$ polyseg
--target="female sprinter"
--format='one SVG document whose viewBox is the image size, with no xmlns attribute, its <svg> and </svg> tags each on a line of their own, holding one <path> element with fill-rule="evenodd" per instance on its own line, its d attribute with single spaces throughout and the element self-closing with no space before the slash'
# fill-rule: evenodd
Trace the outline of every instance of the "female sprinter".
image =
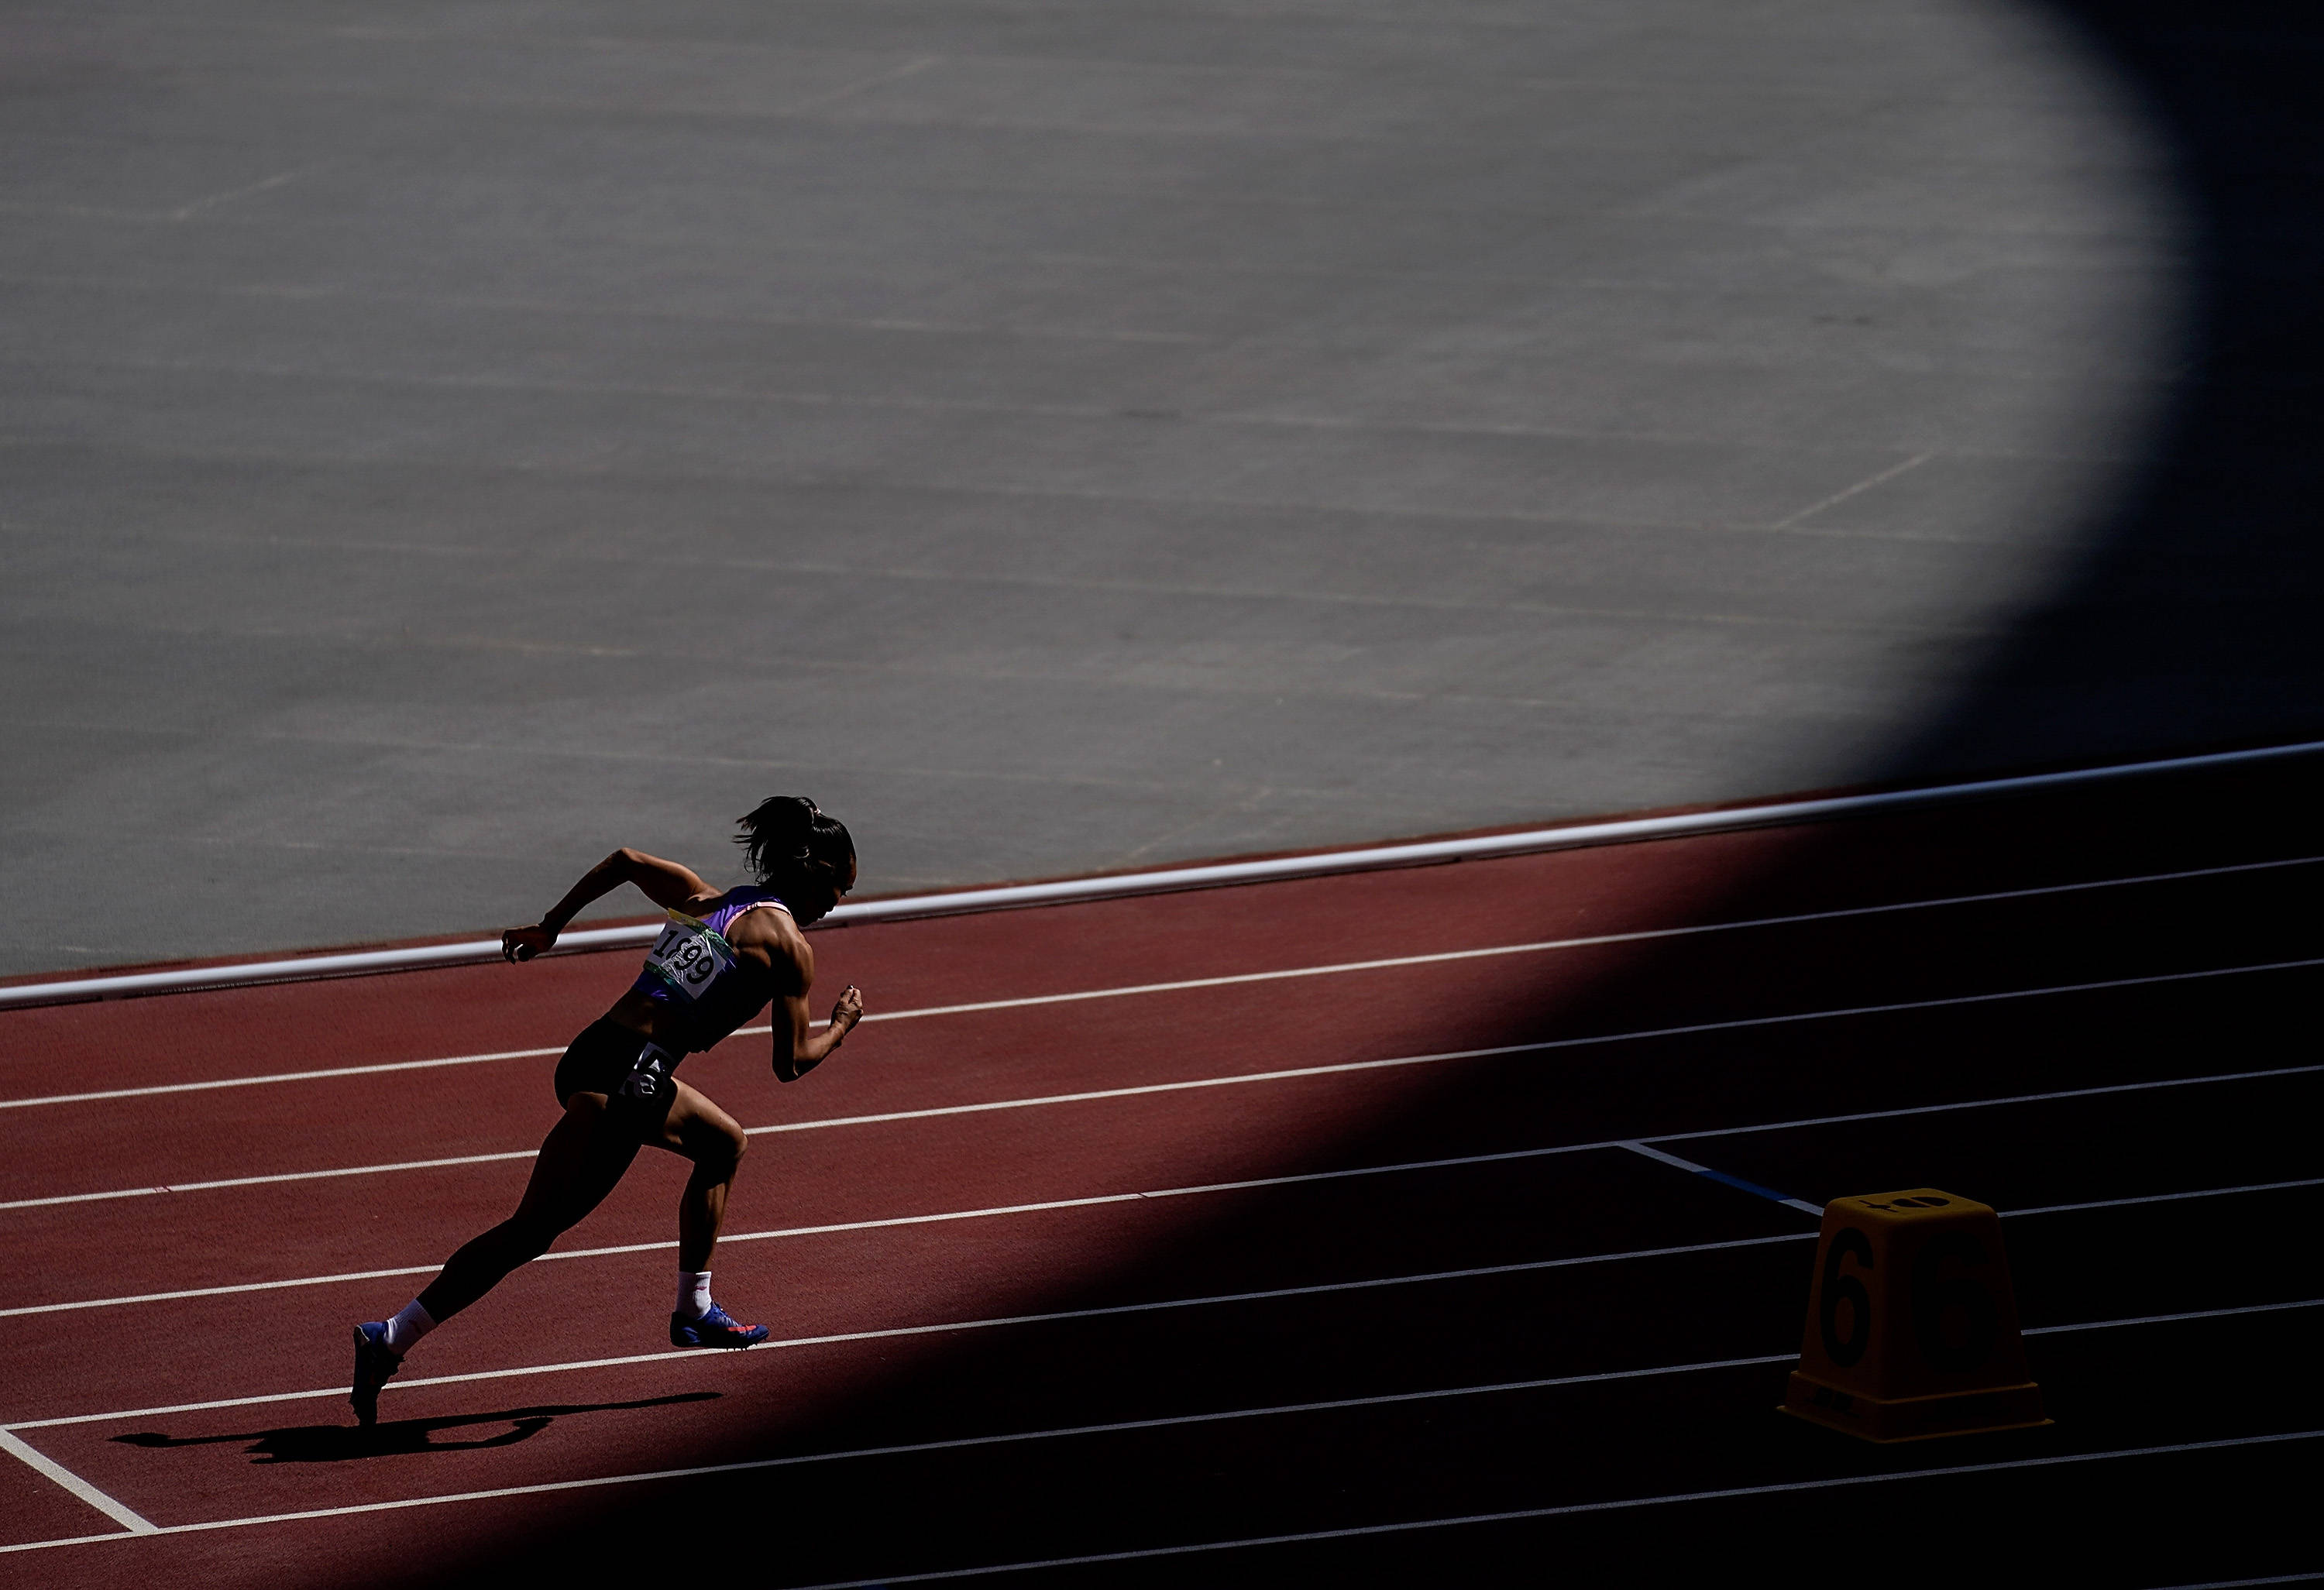
<svg viewBox="0 0 2324 1590">
<path fill-rule="evenodd" d="M 745 1347 L 767 1337 L 767 1328 L 741 1326 L 711 1300 L 709 1264 L 746 1136 L 720 1107 L 672 1074 L 686 1054 L 709 1049 L 777 999 L 786 1016 L 775 1024 L 775 1076 L 788 1083 L 825 1059 L 862 1016 L 860 993 L 850 986 L 837 1001 L 826 1030 L 811 1035 L 807 996 L 813 979 L 813 953 L 799 930 L 823 917 L 854 885 L 856 859 L 847 830 L 803 797 L 771 797 L 737 823 L 757 886 L 716 892 L 687 868 L 623 848 L 590 869 L 539 923 L 503 933 L 503 956 L 522 962 L 552 946 L 579 910 L 625 883 L 634 884 L 669 915 L 638 979 L 605 1016 L 577 1036 L 556 1067 L 553 1084 L 565 1114 L 546 1137 L 519 1207 L 511 1218 L 462 1246 L 419 1295 L 388 1320 L 356 1325 L 353 1402 L 360 1425 L 374 1424 L 379 1392 L 413 1342 L 475 1301 L 589 1213 L 623 1176 L 641 1144 L 669 1149 L 694 1162 L 678 1209 L 679 1285 L 669 1337 L 674 1346 Z"/>
</svg>

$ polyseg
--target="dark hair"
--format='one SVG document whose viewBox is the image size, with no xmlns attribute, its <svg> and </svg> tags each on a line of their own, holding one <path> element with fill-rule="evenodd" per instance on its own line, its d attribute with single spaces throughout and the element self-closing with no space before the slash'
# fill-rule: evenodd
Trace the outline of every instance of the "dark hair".
<svg viewBox="0 0 2324 1590">
<path fill-rule="evenodd" d="M 745 848 L 749 869 L 762 886 L 781 891 L 788 883 L 803 880 L 810 875 L 824 874 L 835 887 L 844 888 L 856 853 L 845 825 L 823 813 L 811 800 L 798 796 L 770 796 L 736 822 L 741 830 L 734 841 Z"/>
</svg>

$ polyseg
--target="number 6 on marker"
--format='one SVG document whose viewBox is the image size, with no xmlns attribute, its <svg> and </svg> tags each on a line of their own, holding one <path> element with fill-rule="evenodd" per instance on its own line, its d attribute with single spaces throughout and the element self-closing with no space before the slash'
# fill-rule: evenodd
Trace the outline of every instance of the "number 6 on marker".
<svg viewBox="0 0 2324 1590">
<path fill-rule="evenodd" d="M 2029 1378 L 1997 1214 L 1990 1207 L 1927 1188 L 1836 1200 L 1826 1206 L 1800 1365 L 1793 1374 L 1782 1411 L 1878 1442 L 2046 1424 L 2038 1387 Z"/>
</svg>

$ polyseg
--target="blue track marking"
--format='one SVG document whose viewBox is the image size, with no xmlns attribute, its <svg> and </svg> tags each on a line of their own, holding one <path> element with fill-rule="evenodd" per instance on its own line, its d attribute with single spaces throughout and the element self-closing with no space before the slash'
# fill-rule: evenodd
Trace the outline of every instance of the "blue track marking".
<svg viewBox="0 0 2324 1590">
<path fill-rule="evenodd" d="M 1821 1218 L 1821 1207 L 1680 1157 L 1636 1140 L 1628 1140 L 1618 1144 L 1621 1147 L 1697 1176 Z"/>
</svg>

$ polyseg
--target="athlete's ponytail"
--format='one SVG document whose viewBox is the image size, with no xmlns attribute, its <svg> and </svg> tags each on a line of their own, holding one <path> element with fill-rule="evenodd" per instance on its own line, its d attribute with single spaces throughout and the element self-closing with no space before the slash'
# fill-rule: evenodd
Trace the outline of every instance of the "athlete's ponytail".
<svg viewBox="0 0 2324 1590">
<path fill-rule="evenodd" d="M 745 849 L 749 869 L 762 886 L 781 892 L 787 884 L 818 874 L 841 889 L 847 885 L 855 852 L 845 825 L 821 812 L 813 801 L 798 796 L 771 796 L 736 822 L 741 831 L 735 841 Z"/>
</svg>

